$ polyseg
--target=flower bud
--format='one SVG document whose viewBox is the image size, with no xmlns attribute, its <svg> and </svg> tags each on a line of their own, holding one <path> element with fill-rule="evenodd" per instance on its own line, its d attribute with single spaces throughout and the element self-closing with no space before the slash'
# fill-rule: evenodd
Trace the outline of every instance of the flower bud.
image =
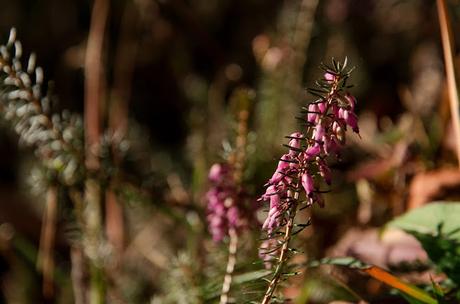
<svg viewBox="0 0 460 304">
<path fill-rule="evenodd" d="M 301 181 L 303 187 L 308 197 L 314 190 L 314 182 L 312 176 L 306 172 L 302 174 Z"/>
</svg>

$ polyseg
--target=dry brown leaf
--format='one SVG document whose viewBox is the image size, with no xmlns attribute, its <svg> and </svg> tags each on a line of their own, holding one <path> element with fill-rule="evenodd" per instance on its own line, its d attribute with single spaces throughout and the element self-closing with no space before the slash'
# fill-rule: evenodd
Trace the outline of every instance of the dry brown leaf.
<svg viewBox="0 0 460 304">
<path fill-rule="evenodd" d="M 441 196 L 445 190 L 451 189 L 460 186 L 460 171 L 456 169 L 441 169 L 435 171 L 419 173 L 412 180 L 410 185 L 408 205 L 408 210 L 419 207 Z"/>
</svg>

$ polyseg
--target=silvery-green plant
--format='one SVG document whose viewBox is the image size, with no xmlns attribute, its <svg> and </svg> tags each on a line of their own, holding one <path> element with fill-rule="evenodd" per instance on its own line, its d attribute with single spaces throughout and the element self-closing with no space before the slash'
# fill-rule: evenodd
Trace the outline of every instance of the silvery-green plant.
<svg viewBox="0 0 460 304">
<path fill-rule="evenodd" d="M 84 173 L 84 166 L 81 166 L 83 154 L 83 132 L 81 116 L 65 111 L 59 114 L 51 112 L 51 96 L 44 91 L 44 73 L 42 68 L 36 65 L 36 58 L 35 54 L 30 55 L 24 67 L 22 62 L 23 52 L 21 42 L 16 39 L 16 31 L 14 27 L 10 32 L 8 42 L 0 47 L 0 108 L 4 118 L 8 121 L 19 136 L 20 143 L 35 148 L 35 152 L 45 168 L 49 170 L 50 174 L 63 185 L 72 186 L 80 182 Z"/>
</svg>

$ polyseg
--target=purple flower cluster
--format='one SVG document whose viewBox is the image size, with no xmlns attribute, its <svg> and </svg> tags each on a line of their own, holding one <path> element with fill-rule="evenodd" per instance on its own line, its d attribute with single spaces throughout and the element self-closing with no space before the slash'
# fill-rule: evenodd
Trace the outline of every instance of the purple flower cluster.
<svg viewBox="0 0 460 304">
<path fill-rule="evenodd" d="M 304 190 L 308 207 L 316 203 L 323 207 L 324 202 L 317 185 L 316 177 L 320 175 L 327 184 L 331 184 L 331 171 L 326 161 L 328 155 L 337 156 L 345 142 L 345 132 L 349 126 L 355 132 L 359 134 L 357 119 L 355 112 L 356 99 L 350 94 L 339 89 L 342 75 L 328 72 L 324 76 L 323 84 L 330 85 L 330 90 L 326 96 L 308 105 L 304 119 L 307 126 L 303 132 L 296 132 L 289 135 L 288 153 L 284 154 L 279 161 L 275 172 L 268 182 L 265 194 L 259 200 L 269 201 L 269 211 L 263 227 L 270 234 L 286 222 L 286 210 L 288 210 L 293 199 L 293 193 Z"/>
<path fill-rule="evenodd" d="M 238 230 L 246 226 L 247 222 L 243 216 L 243 212 L 241 204 L 242 196 L 238 190 L 233 177 L 234 171 L 230 165 L 217 163 L 212 166 L 209 173 L 208 178 L 211 184 L 210 190 L 206 193 L 207 207 L 208 214 L 207 219 L 209 224 L 208 229 L 212 236 L 214 241 L 219 242 L 228 234 L 230 229 Z"/>
</svg>

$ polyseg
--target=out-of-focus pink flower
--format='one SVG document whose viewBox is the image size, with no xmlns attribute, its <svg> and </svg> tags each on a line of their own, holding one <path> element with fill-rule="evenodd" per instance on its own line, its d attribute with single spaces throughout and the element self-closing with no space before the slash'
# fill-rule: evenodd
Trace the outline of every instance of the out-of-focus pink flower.
<svg viewBox="0 0 460 304">
<path fill-rule="evenodd" d="M 227 164 L 222 163 L 220 164 L 215 164 L 211 167 L 208 175 L 211 187 L 206 194 L 208 229 L 211 234 L 214 241 L 219 242 L 229 234 L 229 229 L 234 229 L 238 231 L 246 227 L 252 215 L 252 210 L 247 210 L 242 204 L 242 196 L 239 189 L 235 183 L 233 175 L 233 169 Z"/>
<path fill-rule="evenodd" d="M 216 163 L 211 166 L 208 176 L 208 178 L 211 182 L 216 183 L 221 183 L 223 178 L 225 178 L 227 174 L 228 168 L 224 164 Z"/>
</svg>

